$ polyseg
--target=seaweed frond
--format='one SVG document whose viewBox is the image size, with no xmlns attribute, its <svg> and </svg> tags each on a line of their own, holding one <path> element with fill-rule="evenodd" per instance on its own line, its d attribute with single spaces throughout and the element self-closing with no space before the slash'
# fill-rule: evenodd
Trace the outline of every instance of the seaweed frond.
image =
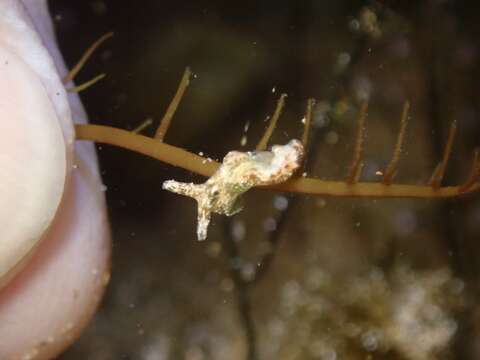
<svg viewBox="0 0 480 360">
<path fill-rule="evenodd" d="M 114 32 L 109 32 L 101 37 L 90 46 L 83 54 L 80 59 L 77 63 L 66 75 L 62 80 L 63 84 L 66 85 L 72 81 L 84 66 L 93 54 L 103 43 L 114 35 Z M 89 80 L 82 84 L 71 88 L 66 88 L 67 92 L 80 92 L 89 88 L 95 84 L 106 76 L 106 74 L 102 73 Z"/>
<path fill-rule="evenodd" d="M 437 166 L 428 184 L 422 185 L 397 184 L 393 182 L 401 156 L 408 120 L 410 105 L 408 101 L 404 105 L 401 118 L 400 127 L 392 158 L 385 171 L 384 176 L 381 182 L 359 182 L 362 166 L 362 154 L 366 128 L 365 124 L 368 106 L 366 102 L 361 105 L 358 118 L 358 125 L 353 155 L 345 181 L 327 181 L 316 178 L 310 178 L 299 176 L 293 177 L 289 180 L 277 185 L 260 186 L 258 189 L 326 196 L 349 197 L 366 197 L 389 198 L 396 197 L 425 198 L 438 198 L 455 197 L 480 190 L 480 169 L 479 150 L 475 151 L 474 159 L 470 176 L 463 185 L 451 186 L 440 186 L 450 157 L 457 127 L 456 122 L 452 123 L 447 143 L 442 160 Z M 133 131 L 129 131 L 101 125 L 79 124 L 75 125 L 77 140 L 88 140 L 120 147 L 146 155 L 171 165 L 208 177 L 212 176 L 221 164 L 212 160 L 163 142 L 177 108 L 181 101 L 190 80 L 191 72 L 187 67 L 176 92 L 153 138 L 138 134 L 148 124 L 143 124 Z M 257 151 L 265 150 L 272 135 L 285 104 L 286 94 L 282 94 L 277 103 L 276 108 L 267 128 L 256 147 Z M 304 127 L 301 141 L 305 148 L 308 142 L 309 132 L 314 104 L 314 99 L 308 99 L 306 114 L 303 119 Z"/>
</svg>

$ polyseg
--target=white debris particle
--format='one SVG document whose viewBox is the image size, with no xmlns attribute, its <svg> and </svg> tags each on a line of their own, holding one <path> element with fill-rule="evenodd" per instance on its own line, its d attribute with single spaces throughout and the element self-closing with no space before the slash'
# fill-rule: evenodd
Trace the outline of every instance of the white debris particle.
<svg viewBox="0 0 480 360">
<path fill-rule="evenodd" d="M 353 31 L 356 31 L 360 30 L 360 22 L 356 19 L 352 19 L 354 20 L 351 20 L 349 24 L 349 28 Z"/>
<path fill-rule="evenodd" d="M 304 117 L 301 119 L 301 123 L 304 124 L 306 123 L 306 118 Z"/>
<path fill-rule="evenodd" d="M 234 283 L 233 283 L 232 279 L 228 278 L 224 278 L 221 282 L 220 285 L 221 289 L 226 292 L 230 292 L 232 291 L 234 287 Z"/>
<path fill-rule="evenodd" d="M 338 143 L 339 137 L 338 133 L 334 131 L 330 131 L 326 134 L 325 141 L 326 143 L 330 145 L 334 145 Z"/>
<path fill-rule="evenodd" d="M 418 222 L 416 212 L 409 208 L 403 208 L 396 211 L 395 212 L 391 220 L 394 227 L 398 235 L 403 236 L 409 236 L 417 231 L 417 226 Z"/>
<path fill-rule="evenodd" d="M 245 133 L 249 130 L 250 122 L 251 121 L 247 121 L 244 126 L 244 131 Z"/>
<path fill-rule="evenodd" d="M 460 279 L 453 279 L 450 285 L 450 290 L 453 294 L 458 296 L 459 295 L 462 293 L 465 287 L 465 283 Z"/>
<path fill-rule="evenodd" d="M 273 202 L 275 209 L 282 211 L 284 211 L 288 206 L 288 199 L 284 196 L 283 196 L 279 195 L 281 196 L 275 196 Z"/>
<path fill-rule="evenodd" d="M 275 219 L 271 217 L 268 218 L 263 221 L 263 227 L 265 231 L 270 232 L 275 231 L 277 226 L 277 223 Z"/>
<path fill-rule="evenodd" d="M 286 282 L 283 287 L 282 290 L 282 299 L 284 303 L 289 304 L 295 304 L 299 303 L 299 302 L 301 295 L 302 290 L 300 284 L 293 280 L 289 280 L 291 281 Z"/>
<path fill-rule="evenodd" d="M 145 345 L 141 352 L 140 358 L 144 360 L 164 360 L 168 358 L 171 351 L 173 341 L 166 335 L 162 333 L 157 333 L 150 337 L 145 341 Z"/>
<path fill-rule="evenodd" d="M 330 120 L 329 121 L 328 113 L 332 110 L 331 106 L 328 102 L 322 101 L 315 106 L 313 113 L 312 120 L 312 126 L 317 128 L 321 128 L 325 127 L 329 124 Z"/>
<path fill-rule="evenodd" d="M 379 176 L 383 176 L 383 172 L 379 170 L 378 169 L 375 173 L 375 175 Z"/>
<path fill-rule="evenodd" d="M 198 154 L 200 156 L 204 156 L 204 154 L 201 150 Z"/>
<path fill-rule="evenodd" d="M 343 68 L 347 66 L 350 62 L 351 58 L 350 54 L 347 53 L 347 52 L 343 52 L 339 54 L 337 61 L 339 66 L 340 66 Z"/>
<path fill-rule="evenodd" d="M 276 91 L 276 87 L 273 87 L 272 89 L 272 93 L 275 93 Z"/>
<path fill-rule="evenodd" d="M 316 204 L 318 207 L 323 208 L 325 207 L 327 203 L 325 199 L 321 198 L 319 198 L 318 200 L 317 198 Z"/>
<path fill-rule="evenodd" d="M 302 177 L 307 177 L 307 172 L 303 172 L 302 175 Z"/>
<path fill-rule="evenodd" d="M 353 88 L 355 95 L 356 98 L 360 101 L 366 101 L 370 99 L 371 94 L 373 90 L 373 86 L 372 82 L 368 77 L 364 76 L 358 76 L 354 78 L 353 83 Z"/>
<path fill-rule="evenodd" d="M 375 162 L 371 160 L 365 160 L 363 169 L 362 173 L 365 179 L 368 180 L 376 180 L 378 175 L 376 175 L 376 171 L 380 170 L 380 165 Z"/>
<path fill-rule="evenodd" d="M 379 341 L 381 337 L 381 333 L 380 333 L 376 331 L 368 331 L 368 332 L 362 335 L 361 340 L 362 345 L 366 351 L 371 352 L 372 352 L 376 351 L 379 345 Z"/>
<path fill-rule="evenodd" d="M 337 355 L 335 351 L 326 344 L 325 343 L 325 342 L 321 340 L 317 340 L 310 343 L 308 347 L 310 353 L 315 359 L 330 360 L 337 360 Z"/>
<path fill-rule="evenodd" d="M 245 146 L 247 143 L 247 136 L 245 135 L 243 135 L 241 139 L 240 144 L 241 146 Z"/>
<path fill-rule="evenodd" d="M 254 279 L 255 275 L 255 265 L 251 263 L 245 263 L 241 268 L 241 272 L 243 280 L 247 281 L 251 281 Z"/>
<path fill-rule="evenodd" d="M 236 220 L 238 221 L 234 221 L 232 228 L 232 235 L 234 240 L 236 241 L 240 241 L 244 239 L 246 234 L 246 228 L 244 222 L 240 220 Z"/>
<path fill-rule="evenodd" d="M 286 330 L 286 326 L 283 320 L 282 320 L 278 318 L 273 318 L 268 324 L 268 330 L 272 336 L 277 337 L 283 336 L 285 334 Z"/>
</svg>

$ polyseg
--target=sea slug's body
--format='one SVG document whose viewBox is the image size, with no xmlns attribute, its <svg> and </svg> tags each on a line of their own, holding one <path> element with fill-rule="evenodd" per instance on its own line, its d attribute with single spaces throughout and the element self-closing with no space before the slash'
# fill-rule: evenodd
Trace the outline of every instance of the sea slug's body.
<svg viewBox="0 0 480 360">
<path fill-rule="evenodd" d="M 222 214 L 230 216 L 241 210 L 237 203 L 238 197 L 251 188 L 257 186 L 277 184 L 288 180 L 301 165 L 304 154 L 304 149 L 300 141 L 294 139 L 284 146 L 277 145 L 273 146 L 271 151 L 245 152 L 231 151 L 224 158 L 222 164 L 215 173 L 204 184 L 183 183 L 172 180 L 164 181 L 163 189 L 194 198 L 198 203 L 198 217 L 197 234 L 198 240 L 206 240 L 207 230 L 212 213 Z"/>
</svg>

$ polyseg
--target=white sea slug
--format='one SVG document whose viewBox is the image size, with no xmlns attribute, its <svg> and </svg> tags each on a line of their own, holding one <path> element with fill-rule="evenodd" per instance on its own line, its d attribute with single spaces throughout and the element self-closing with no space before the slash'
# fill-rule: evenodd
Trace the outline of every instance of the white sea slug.
<svg viewBox="0 0 480 360">
<path fill-rule="evenodd" d="M 163 182 L 163 189 L 176 193 L 194 198 L 198 204 L 198 213 L 197 236 L 198 240 L 205 240 L 207 236 L 207 230 L 211 217 L 211 212 L 230 216 L 242 210 L 237 201 L 239 196 L 253 187 L 257 186 L 278 184 L 288 180 L 302 164 L 304 149 L 301 142 L 295 139 L 284 145 L 274 145 L 270 151 L 261 151 L 245 152 L 231 151 L 225 156 L 221 165 L 215 173 L 203 184 L 184 183 L 173 180 Z"/>
</svg>

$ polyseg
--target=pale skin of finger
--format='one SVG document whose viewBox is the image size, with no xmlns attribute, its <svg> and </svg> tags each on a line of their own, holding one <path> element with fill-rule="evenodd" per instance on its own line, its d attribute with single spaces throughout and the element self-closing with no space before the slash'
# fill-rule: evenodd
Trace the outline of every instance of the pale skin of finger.
<svg viewBox="0 0 480 360">
<path fill-rule="evenodd" d="M 45 1 L 34 1 L 0 0 L 0 44 L 20 57 L 36 72 L 51 100 L 64 136 L 68 172 L 62 201 L 52 225 L 24 267 L 0 292 L 0 359 L 49 359 L 56 356 L 75 340 L 95 312 L 109 278 L 109 261 L 110 249 L 108 224 L 105 212 L 104 196 L 93 150 L 89 144 L 76 145 L 73 140 L 72 119 L 84 122 L 85 114 L 76 95 L 67 96 L 60 80 L 66 71 L 54 42 L 53 33 Z M 0 121 L 8 121 L 8 114 L 2 114 Z"/>
</svg>

